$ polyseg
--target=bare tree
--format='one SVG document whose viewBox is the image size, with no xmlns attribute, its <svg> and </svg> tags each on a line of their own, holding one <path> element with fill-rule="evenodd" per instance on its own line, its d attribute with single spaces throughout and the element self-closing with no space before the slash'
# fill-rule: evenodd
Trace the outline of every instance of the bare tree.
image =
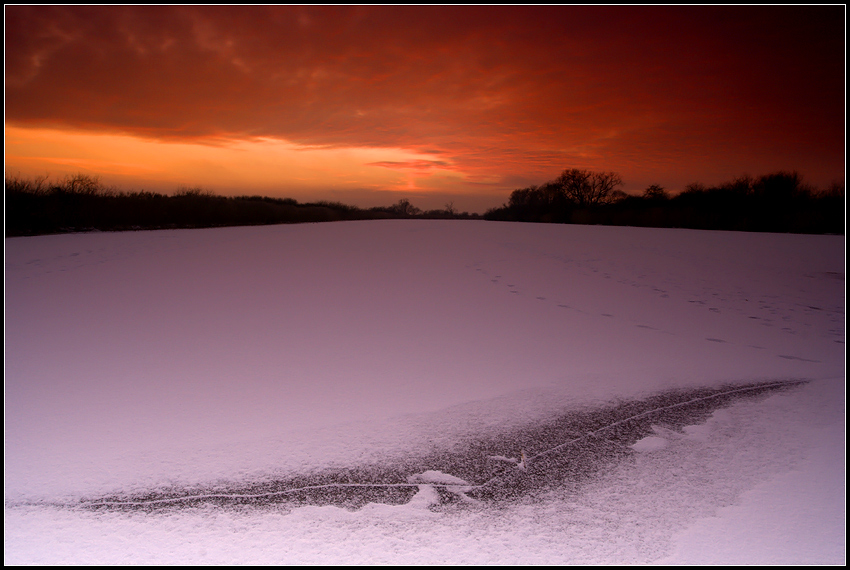
<svg viewBox="0 0 850 570">
<path fill-rule="evenodd" d="M 389 210 L 396 214 L 403 216 L 414 216 L 418 215 L 422 213 L 422 210 L 411 204 L 409 200 L 405 198 L 406 199 L 401 199 L 395 204 L 390 207 Z"/>
<path fill-rule="evenodd" d="M 580 207 L 593 206 L 606 203 L 610 200 L 615 189 L 623 184 L 622 179 L 619 174 L 612 172 L 595 172 L 578 169 L 567 169 L 562 172 L 554 182 L 561 188 L 566 197 Z"/>
<path fill-rule="evenodd" d="M 658 200 L 662 200 L 669 199 L 669 194 L 664 188 L 657 184 L 651 184 L 644 192 L 643 197 L 647 199 Z"/>
</svg>

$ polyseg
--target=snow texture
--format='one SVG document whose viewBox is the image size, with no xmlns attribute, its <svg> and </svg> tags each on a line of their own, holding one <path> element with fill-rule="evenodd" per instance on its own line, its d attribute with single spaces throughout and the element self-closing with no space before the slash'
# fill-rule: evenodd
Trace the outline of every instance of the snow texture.
<svg viewBox="0 0 850 570">
<path fill-rule="evenodd" d="M 258 227 L 60 235 L 5 239 L 6 298 L 4 540 L 5 564 L 843 564 L 845 560 L 845 324 L 844 237 L 458 221 L 401 220 Z"/>
</svg>

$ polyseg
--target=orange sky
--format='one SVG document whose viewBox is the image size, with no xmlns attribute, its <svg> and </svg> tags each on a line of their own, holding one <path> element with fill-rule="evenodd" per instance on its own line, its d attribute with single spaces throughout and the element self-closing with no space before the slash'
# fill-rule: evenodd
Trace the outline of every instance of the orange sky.
<svg viewBox="0 0 850 570">
<path fill-rule="evenodd" d="M 91 173 L 123 188 L 171 192 L 181 186 L 200 186 L 221 194 L 263 194 L 307 200 L 335 200 L 363 206 L 388 205 L 403 197 L 428 210 L 452 202 L 459 210 L 478 211 L 504 203 L 513 189 L 550 180 L 566 168 L 618 171 L 627 192 L 638 193 L 653 183 L 677 192 L 690 182 L 717 183 L 742 175 L 795 169 L 817 187 L 844 181 L 845 7 L 808 7 L 197 7 L 5 6 L 5 174 L 25 176 Z"/>
</svg>

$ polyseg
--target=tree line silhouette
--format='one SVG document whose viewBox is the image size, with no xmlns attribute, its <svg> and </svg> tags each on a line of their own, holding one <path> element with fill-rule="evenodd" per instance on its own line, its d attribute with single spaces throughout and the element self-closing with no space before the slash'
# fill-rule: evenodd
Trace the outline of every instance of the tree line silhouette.
<svg viewBox="0 0 850 570">
<path fill-rule="evenodd" d="M 595 172 L 577 169 L 566 169 L 556 178 L 539 186 L 532 186 L 513 191 L 507 203 L 500 207 L 488 210 L 483 217 L 488 220 L 687 228 L 700 229 L 774 232 L 845 234 L 845 204 L 844 187 L 836 184 L 820 192 L 805 183 L 797 172 L 777 172 L 757 177 L 743 176 L 717 186 L 708 187 L 701 184 L 690 184 L 682 192 L 674 196 L 659 185 L 650 185 L 641 196 L 628 195 L 619 189 L 623 182 L 618 174 L 611 172 Z"/>
<path fill-rule="evenodd" d="M 513 190 L 506 205 L 488 210 L 483 216 L 457 211 L 451 203 L 438 210 L 422 211 L 405 198 L 390 206 L 365 209 L 334 202 L 298 203 L 295 199 L 254 196 L 223 197 L 198 188 L 183 188 L 171 195 L 143 191 L 125 192 L 103 185 L 97 177 L 80 174 L 50 184 L 44 179 L 5 178 L 5 233 L 6 237 L 93 230 L 108 231 L 229 226 L 355 220 L 411 218 L 438 219 L 478 219 L 509 221 L 638 226 L 773 232 L 844 234 L 846 215 L 844 187 L 836 184 L 822 191 L 805 184 L 797 172 L 778 172 L 758 177 L 743 176 L 711 188 L 693 183 L 675 196 L 659 185 L 650 185 L 639 197 L 620 191 L 623 181 L 617 173 L 566 168 L 558 177 L 541 185 Z"/>
<path fill-rule="evenodd" d="M 97 177 L 80 174 L 50 183 L 44 178 L 29 179 L 5 178 L 5 237 L 97 230 L 108 231 L 210 227 L 355 220 L 409 218 L 478 218 L 478 214 L 458 213 L 450 203 L 442 210 L 423 211 L 404 199 L 390 206 L 364 209 L 335 202 L 298 203 L 295 199 L 258 196 L 223 197 L 199 188 L 182 188 L 172 195 L 144 191 L 128 192 L 105 186 Z"/>
</svg>

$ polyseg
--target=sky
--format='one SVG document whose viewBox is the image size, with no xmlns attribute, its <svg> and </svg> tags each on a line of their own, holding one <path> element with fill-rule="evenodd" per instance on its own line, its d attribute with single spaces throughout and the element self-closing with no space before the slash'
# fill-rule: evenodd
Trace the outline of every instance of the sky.
<svg viewBox="0 0 850 570">
<path fill-rule="evenodd" d="M 512 190 L 551 180 L 567 167 L 619 172 L 626 192 L 638 194 L 654 183 L 675 193 L 691 183 L 717 184 L 745 174 L 756 176 L 779 170 L 795 170 L 817 188 L 845 182 L 845 6 L 606 6 L 466 6 L 309 6 L 5 6 L 5 175 L 60 178 L 68 174 L 89 173 L 123 189 L 171 192 L 181 187 L 200 187 L 224 195 L 262 194 L 308 200 L 333 200 L 361 206 L 389 205 L 404 197 L 427 210 L 451 203 L 459 210 L 480 211 L 506 203 Z"/>
</svg>

